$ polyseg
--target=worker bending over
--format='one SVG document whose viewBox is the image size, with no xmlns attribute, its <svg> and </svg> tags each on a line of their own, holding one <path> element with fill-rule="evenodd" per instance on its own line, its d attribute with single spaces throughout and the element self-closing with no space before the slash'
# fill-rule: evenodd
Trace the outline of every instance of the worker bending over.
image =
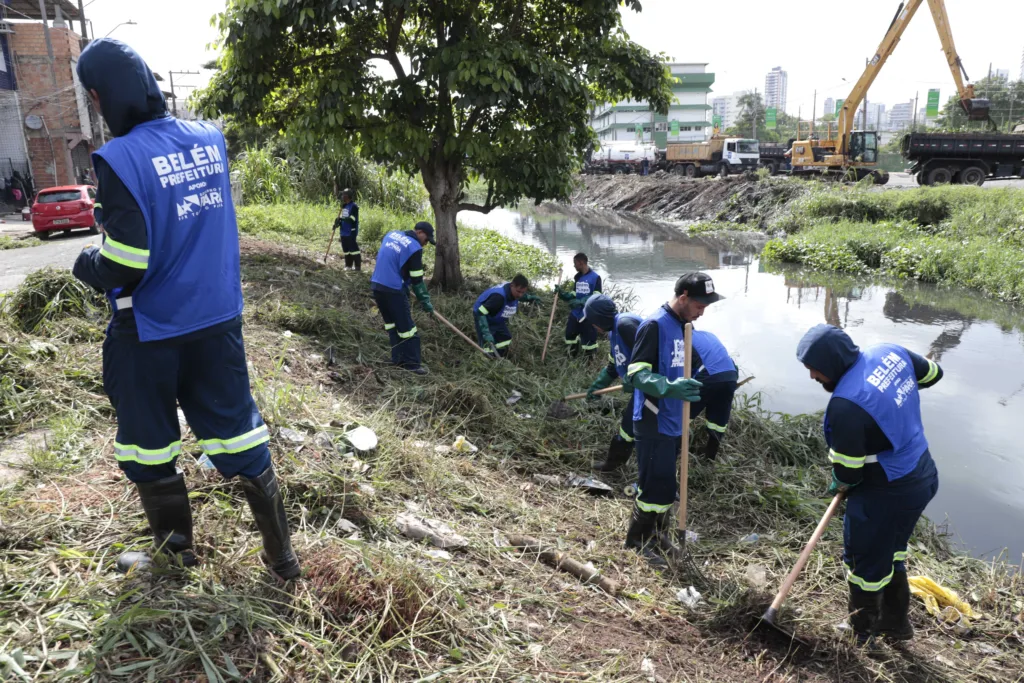
<svg viewBox="0 0 1024 683">
<path fill-rule="evenodd" d="M 371 281 L 371 289 L 390 339 L 392 363 L 398 367 L 424 376 L 428 372 L 421 364 L 421 343 L 411 313 L 408 294 L 410 287 L 426 313 L 433 313 L 433 307 L 424 280 L 422 257 L 423 246 L 428 243 L 435 244 L 433 225 L 421 220 L 410 231 L 392 231 L 385 235 L 378 253 Z"/>
<path fill-rule="evenodd" d="M 185 479 L 175 465 L 182 446 L 176 407 L 181 408 L 202 449 L 225 479 L 238 476 L 264 544 L 263 560 L 277 577 L 290 580 L 301 571 L 292 547 L 282 496 L 268 450 L 269 433 L 251 396 L 241 325 L 243 302 L 237 222 L 231 196 L 224 136 L 209 123 L 180 121 L 167 114 L 164 99 L 153 73 L 139 55 L 120 41 L 105 38 L 91 42 L 77 62 L 78 78 L 115 136 L 93 155 L 104 212 L 103 248 L 88 247 L 79 254 L 72 271 L 79 280 L 106 292 L 114 311 L 103 347 L 103 385 L 118 417 L 114 450 L 119 466 L 136 486 L 158 550 L 186 567 L 196 565 L 191 514 Z M 122 572 L 152 561 L 146 553 L 128 552 L 118 557 L 117 566 Z M 189 177 L 202 178 L 202 189 L 193 189 Z"/>
<path fill-rule="evenodd" d="M 882 344 L 861 350 L 843 330 L 821 323 L 808 331 L 798 345 L 797 357 L 810 371 L 810 376 L 832 394 L 825 413 L 824 430 L 832 466 L 832 482 L 827 493 L 845 492 L 844 557 L 849 587 L 850 625 L 861 643 L 876 635 L 895 640 L 910 640 L 914 631 L 908 617 L 910 593 L 905 564 L 908 542 L 916 524 L 938 487 L 938 474 L 925 437 L 921 418 L 919 389 L 932 386 L 942 378 L 942 369 L 934 362 L 893 344 Z"/>
<path fill-rule="evenodd" d="M 537 296 L 527 293 L 529 283 L 526 277 L 518 273 L 510 282 L 487 289 L 479 296 L 474 304 L 473 312 L 478 341 L 485 350 L 490 350 L 502 357 L 507 356 L 513 337 L 508 327 L 508 320 L 517 313 L 519 300 L 527 303 L 540 300 Z"/>
<path fill-rule="evenodd" d="M 685 350 L 684 325 L 699 319 L 707 306 L 723 298 L 715 290 L 712 279 L 704 273 L 690 272 L 680 277 L 675 284 L 674 297 L 639 326 L 627 377 L 634 388 L 634 430 L 639 473 L 638 490 L 626 539 L 626 547 L 634 549 L 655 565 L 666 566 L 663 554 L 678 556 L 680 548 L 675 544 L 670 509 L 676 497 L 676 464 L 681 445 L 683 401 L 698 402 L 701 397 L 699 380 L 684 378 Z"/>
<path fill-rule="evenodd" d="M 701 382 L 701 400 L 691 406 L 691 419 L 705 413 L 705 428 L 707 439 L 702 455 L 707 460 L 715 460 L 730 419 L 733 398 L 737 388 L 738 368 L 719 339 L 711 332 L 694 330 L 692 334 L 692 361 L 694 378 Z"/>
<path fill-rule="evenodd" d="M 359 207 L 354 201 L 353 191 L 347 188 L 342 193 L 342 206 L 341 213 L 336 222 L 334 227 L 339 229 L 340 240 L 344 257 L 346 270 L 361 270 L 361 254 L 357 241 L 359 225 Z"/>
<path fill-rule="evenodd" d="M 627 374 L 637 332 L 642 320 L 639 316 L 627 313 L 620 314 L 614 301 L 606 295 L 598 294 L 591 297 L 585 305 L 583 321 L 592 325 L 597 334 L 608 335 L 610 344 L 609 361 L 589 388 L 587 394 L 588 399 L 595 399 L 595 392 L 610 386 L 616 378 L 621 379 L 623 390 L 628 396 L 628 401 L 622 414 L 618 433 L 611 440 L 605 460 L 594 465 L 595 470 L 603 472 L 614 472 L 627 463 L 633 451 L 634 435 L 633 421 L 634 403 L 634 393 Z"/>
<path fill-rule="evenodd" d="M 562 300 L 569 302 L 570 311 L 565 330 L 565 342 L 571 356 L 577 356 L 581 351 L 586 354 L 593 354 L 597 348 L 597 339 L 596 332 L 590 324 L 581 320 L 584 306 L 590 297 L 601 292 L 602 288 L 601 277 L 589 267 L 587 254 L 577 252 L 573 261 L 576 272 L 574 279 L 575 285 L 573 291 L 569 292 L 559 289 L 558 294 Z"/>
</svg>

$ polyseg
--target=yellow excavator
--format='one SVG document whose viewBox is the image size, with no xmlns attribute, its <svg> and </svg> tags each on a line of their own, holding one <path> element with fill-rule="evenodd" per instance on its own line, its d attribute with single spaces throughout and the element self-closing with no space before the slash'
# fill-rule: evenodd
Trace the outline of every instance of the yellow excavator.
<svg viewBox="0 0 1024 683">
<path fill-rule="evenodd" d="M 854 130 L 855 115 L 869 88 L 901 39 L 902 35 L 919 8 L 926 1 L 930 9 L 959 94 L 961 105 L 970 120 L 989 120 L 989 100 L 975 97 L 974 85 L 964 82 L 969 79 L 955 48 L 947 13 L 943 0 L 909 0 L 901 3 L 884 38 L 840 110 L 836 121 L 828 124 L 823 138 L 816 134 L 814 122 L 799 122 L 797 138 L 790 150 L 793 173 L 799 175 L 823 174 L 857 181 L 872 175 L 876 184 L 886 184 L 889 173 L 876 167 L 878 159 L 878 133 L 873 131 Z"/>
</svg>

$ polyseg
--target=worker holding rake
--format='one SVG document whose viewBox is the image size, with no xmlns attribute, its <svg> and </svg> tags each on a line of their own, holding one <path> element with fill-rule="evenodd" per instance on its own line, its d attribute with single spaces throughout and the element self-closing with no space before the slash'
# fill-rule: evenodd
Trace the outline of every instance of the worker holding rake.
<svg viewBox="0 0 1024 683">
<path fill-rule="evenodd" d="M 822 323 L 808 331 L 798 345 L 797 357 L 831 396 L 825 413 L 824 430 L 832 466 L 832 482 L 827 493 L 845 492 L 844 557 L 849 588 L 850 625 L 860 643 L 877 636 L 893 640 L 910 640 L 914 633 L 908 615 L 911 594 L 905 564 L 910 536 L 927 505 L 937 492 L 939 477 L 924 434 L 918 390 L 932 386 L 944 376 L 938 364 L 895 344 L 881 344 L 861 350 L 843 330 Z"/>
<path fill-rule="evenodd" d="M 528 293 L 529 281 L 523 274 L 516 274 L 510 282 L 492 287 L 481 293 L 474 303 L 473 312 L 478 341 L 481 347 L 499 357 L 506 357 L 512 342 L 512 335 L 508 325 L 509 319 L 517 313 L 519 302 L 529 303 L 539 301 L 539 297 Z"/>
</svg>

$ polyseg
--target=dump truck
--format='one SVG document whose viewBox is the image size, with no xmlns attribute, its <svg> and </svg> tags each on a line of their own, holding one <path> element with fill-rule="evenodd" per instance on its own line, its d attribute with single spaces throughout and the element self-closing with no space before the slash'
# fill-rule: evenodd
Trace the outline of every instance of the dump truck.
<svg viewBox="0 0 1024 683">
<path fill-rule="evenodd" d="M 990 179 L 1024 177 L 1024 135 L 1013 133 L 908 133 L 901 141 L 902 156 L 913 164 L 910 170 L 920 185 L 958 184 L 979 185 Z"/>
<path fill-rule="evenodd" d="M 768 143 L 762 142 L 759 144 L 760 166 L 768 169 L 772 176 L 781 171 L 785 172 L 791 170 L 788 153 L 791 148 L 792 140 L 788 143 Z"/>
<path fill-rule="evenodd" d="M 690 178 L 713 174 L 724 176 L 757 169 L 760 162 L 759 144 L 757 140 L 715 135 L 705 142 L 668 142 L 663 156 L 659 159 L 658 168 Z"/>
</svg>

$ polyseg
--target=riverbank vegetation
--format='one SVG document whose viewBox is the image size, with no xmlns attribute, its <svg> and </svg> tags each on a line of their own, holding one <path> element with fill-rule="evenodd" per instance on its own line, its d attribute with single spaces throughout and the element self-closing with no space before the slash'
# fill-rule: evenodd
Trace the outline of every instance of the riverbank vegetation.
<svg viewBox="0 0 1024 683">
<path fill-rule="evenodd" d="M 985 615 L 971 624 L 941 625 L 916 602 L 911 613 L 919 638 L 905 648 L 864 653 L 833 627 L 846 616 L 840 525 L 834 521 L 783 611 L 785 623 L 813 644 L 814 653 L 794 654 L 750 633 L 751 619 L 762 612 L 825 508 L 828 473 L 819 417 L 768 414 L 755 393 L 740 397 L 718 462 L 693 462 L 690 475 L 690 527 L 700 538 L 688 544 L 695 563 L 682 571 L 658 574 L 621 545 L 631 504 L 621 493 L 599 498 L 533 476 L 586 473 L 616 431 L 623 398 L 573 403 L 569 420 L 546 418 L 551 402 L 588 386 L 604 361 L 567 361 L 556 337 L 547 363 L 540 362 L 549 305 L 527 305 L 514 321 L 511 362 L 491 362 L 415 310 L 429 376 L 421 378 L 390 368 L 386 336 L 368 290 L 369 270 L 345 273 L 336 259 L 321 262 L 335 209 L 281 205 L 242 209 L 245 328 L 253 391 L 272 432 L 271 450 L 282 477 L 294 539 L 307 578 L 284 587 L 269 582 L 258 558 L 259 543 L 240 490 L 200 466 L 194 438 L 185 430 L 180 463 L 190 484 L 200 568 L 182 573 L 116 575 L 111 568 L 118 552 L 150 541 L 136 495 L 109 454 L 115 429 L 99 369 L 106 306 L 59 270 L 37 274 L 8 300 L 0 324 L 0 438 L 33 437 L 0 491 L 0 666 L 10 679 L 117 680 L 473 680 L 576 681 L 690 680 L 925 681 L 1016 680 L 1024 666 L 1024 580 L 1000 562 L 990 564 L 956 554 L 934 526 L 922 521 L 911 547 L 910 569 L 958 591 Z M 550 275 L 553 265 L 541 251 L 511 242 L 498 264 L 495 235 L 476 230 L 488 247 L 461 255 L 474 274 L 466 291 L 434 295 L 436 310 L 470 333 L 472 301 L 479 289 L 504 277 L 494 267 Z M 621 595 L 610 596 L 511 548 L 508 537 L 525 532 L 619 582 Z M 465 538 L 465 546 L 442 551 L 404 537 L 395 522 L 400 513 L 441 520 Z M 381 442 L 373 453 L 353 453 L 342 434 L 356 424 L 373 428 Z M 363 234 L 406 225 L 413 217 L 366 207 Z M 694 608 L 681 605 L 675 593 L 693 584 L 704 596 Z M 617 491 L 635 479 L 634 464 L 608 481 Z M 452 448 L 460 434 L 479 449 L 471 453 Z"/>
</svg>

